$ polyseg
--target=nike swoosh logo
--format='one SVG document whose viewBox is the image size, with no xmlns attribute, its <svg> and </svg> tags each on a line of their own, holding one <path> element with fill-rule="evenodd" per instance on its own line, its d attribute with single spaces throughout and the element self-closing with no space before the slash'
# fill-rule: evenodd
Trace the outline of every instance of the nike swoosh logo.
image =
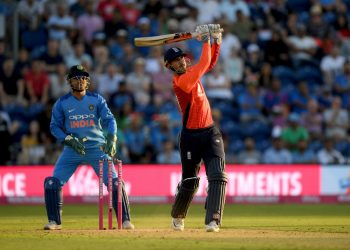
<svg viewBox="0 0 350 250">
<path fill-rule="evenodd" d="M 67 111 L 70 113 L 72 112 L 76 109 L 71 109 Z"/>
</svg>

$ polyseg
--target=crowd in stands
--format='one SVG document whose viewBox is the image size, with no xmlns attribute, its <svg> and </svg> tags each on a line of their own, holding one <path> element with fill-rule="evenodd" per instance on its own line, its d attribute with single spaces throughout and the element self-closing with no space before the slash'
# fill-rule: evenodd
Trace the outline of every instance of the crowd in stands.
<svg viewBox="0 0 350 250">
<path fill-rule="evenodd" d="M 54 164 L 63 147 L 50 134 L 49 128 L 52 105 L 61 96 L 71 90 L 65 79 L 67 71 L 72 65 L 80 64 L 87 68 L 91 76 L 90 91 L 96 91 L 105 97 L 117 120 L 118 128 L 118 156 L 126 163 L 180 163 L 176 138 L 182 126 L 181 116 L 172 89 L 172 74 L 163 65 L 163 52 L 171 46 L 177 46 L 186 51 L 192 64 L 196 63 L 201 54 L 201 44 L 194 39 L 171 45 L 152 47 L 135 47 L 132 42 L 135 37 L 155 35 L 194 30 L 197 24 L 219 23 L 224 30 L 219 63 L 202 80 L 212 107 L 214 121 L 222 131 L 225 143 L 227 163 L 254 164 L 258 163 L 277 164 L 303 163 L 344 164 L 350 162 L 349 112 L 350 108 L 350 0 L 330 0 L 169 0 L 18 0 L 14 6 L 13 1 L 0 1 L 0 13 L 7 20 L 18 13 L 18 53 L 14 54 L 13 42 L 7 32 L 15 32 L 6 28 L 6 35 L 0 39 L 0 165 Z"/>
</svg>

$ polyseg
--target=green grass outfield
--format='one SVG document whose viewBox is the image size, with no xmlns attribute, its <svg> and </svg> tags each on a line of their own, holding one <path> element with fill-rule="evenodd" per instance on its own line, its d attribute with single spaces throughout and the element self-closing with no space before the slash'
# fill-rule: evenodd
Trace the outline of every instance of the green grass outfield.
<svg viewBox="0 0 350 250">
<path fill-rule="evenodd" d="M 174 249 L 178 250 L 187 249 L 212 249 L 314 249 L 350 249 L 350 205 L 226 205 L 223 226 L 219 233 L 207 233 L 204 229 L 204 210 L 202 205 L 192 205 L 185 223 L 185 232 L 175 232 L 170 229 L 170 205 L 132 205 L 132 212 L 133 222 L 137 228 L 133 231 L 101 231 L 97 230 L 98 224 L 98 210 L 97 205 L 68 205 L 64 206 L 63 219 L 63 229 L 59 231 L 42 231 L 43 225 L 47 222 L 44 206 L 0 206 L 0 249 L 4 250 L 11 249 L 35 250 L 92 249 L 110 250 L 135 249 Z"/>
</svg>

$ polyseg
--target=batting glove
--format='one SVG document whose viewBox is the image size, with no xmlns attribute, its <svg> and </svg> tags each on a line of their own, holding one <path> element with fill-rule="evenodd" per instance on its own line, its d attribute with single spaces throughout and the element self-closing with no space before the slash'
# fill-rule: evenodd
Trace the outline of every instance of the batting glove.
<svg viewBox="0 0 350 250">
<path fill-rule="evenodd" d="M 106 140 L 106 144 L 102 146 L 102 150 L 111 157 L 112 157 L 116 154 L 116 150 L 117 136 L 113 134 L 107 134 Z"/>
<path fill-rule="evenodd" d="M 82 144 L 87 140 L 86 137 L 80 139 L 72 135 L 67 135 L 63 143 L 69 146 L 79 154 L 81 155 L 85 155 L 85 146 Z"/>
<path fill-rule="evenodd" d="M 208 25 L 200 25 L 196 27 L 195 32 L 199 34 L 197 37 L 197 40 L 203 42 L 207 42 L 209 40 L 210 36 L 209 28 Z"/>
<path fill-rule="evenodd" d="M 221 44 L 222 38 L 222 29 L 220 28 L 220 24 L 208 24 L 208 26 L 210 33 L 211 37 L 213 38 L 215 43 L 220 44 Z"/>
<path fill-rule="evenodd" d="M 208 27 L 210 34 L 214 34 L 222 32 L 221 31 L 220 24 L 208 24 Z"/>
</svg>

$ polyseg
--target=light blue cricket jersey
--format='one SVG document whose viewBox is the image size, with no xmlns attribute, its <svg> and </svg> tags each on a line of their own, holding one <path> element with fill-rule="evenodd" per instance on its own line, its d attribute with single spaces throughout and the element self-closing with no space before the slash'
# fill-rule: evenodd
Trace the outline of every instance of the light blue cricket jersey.
<svg viewBox="0 0 350 250">
<path fill-rule="evenodd" d="M 84 144 L 86 148 L 90 148 L 99 147 L 105 143 L 105 139 L 104 134 L 110 133 L 111 134 L 116 134 L 117 130 L 117 125 L 114 117 L 107 105 L 106 101 L 101 95 L 87 91 L 85 96 L 80 100 L 75 97 L 70 93 L 67 94 L 58 99 L 54 105 L 52 112 L 50 127 L 51 132 L 61 143 L 69 133 L 79 138 L 87 137 L 87 140 Z"/>
</svg>

